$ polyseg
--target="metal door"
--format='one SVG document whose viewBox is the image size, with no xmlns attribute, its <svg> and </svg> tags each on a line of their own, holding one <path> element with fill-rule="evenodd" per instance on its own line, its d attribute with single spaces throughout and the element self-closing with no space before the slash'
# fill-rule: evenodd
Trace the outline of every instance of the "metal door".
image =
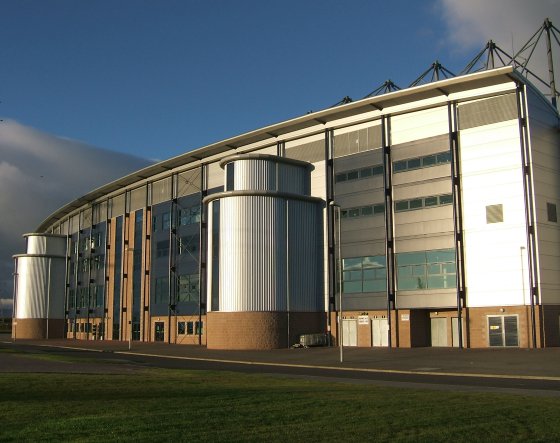
<svg viewBox="0 0 560 443">
<path fill-rule="evenodd" d="M 343 319 L 343 346 L 357 346 L 357 321 L 354 319 Z"/>
<path fill-rule="evenodd" d="M 431 347 L 444 347 L 448 346 L 447 335 L 447 318 L 431 318 Z"/>
<path fill-rule="evenodd" d="M 165 329 L 164 322 L 155 322 L 155 341 L 164 341 L 165 337 Z"/>
<path fill-rule="evenodd" d="M 371 324 L 372 328 L 372 347 L 388 347 L 388 322 L 386 318 L 376 318 L 378 319 L 373 319 Z"/>
</svg>

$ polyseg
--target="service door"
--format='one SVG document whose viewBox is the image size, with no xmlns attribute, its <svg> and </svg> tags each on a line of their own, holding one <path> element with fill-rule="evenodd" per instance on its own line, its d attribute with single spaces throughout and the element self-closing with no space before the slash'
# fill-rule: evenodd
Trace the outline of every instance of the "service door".
<svg viewBox="0 0 560 443">
<path fill-rule="evenodd" d="M 343 319 L 343 346 L 357 346 L 357 321 L 354 319 Z"/>
<path fill-rule="evenodd" d="M 447 318 L 431 318 L 431 347 L 444 347 L 448 346 L 447 337 Z"/>
<path fill-rule="evenodd" d="M 388 347 L 388 322 L 386 318 L 377 318 L 372 320 L 372 347 Z"/>
<path fill-rule="evenodd" d="M 165 331 L 164 322 L 155 322 L 155 341 L 164 341 L 165 337 Z"/>
</svg>

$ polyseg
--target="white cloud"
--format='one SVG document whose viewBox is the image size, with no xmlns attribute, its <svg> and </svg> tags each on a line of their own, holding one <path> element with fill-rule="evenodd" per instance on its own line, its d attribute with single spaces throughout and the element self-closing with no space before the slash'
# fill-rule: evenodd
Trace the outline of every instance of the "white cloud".
<svg viewBox="0 0 560 443">
<path fill-rule="evenodd" d="M 0 127 L 0 207 L 2 216 L 0 226 L 0 298 L 11 298 L 13 285 L 12 277 L 13 267 L 12 254 L 24 253 L 25 244 L 22 234 L 33 231 L 49 214 L 70 201 L 110 181 L 148 165 L 150 161 L 129 155 L 93 147 L 81 142 L 44 133 L 13 121 L 4 121 Z"/>
<path fill-rule="evenodd" d="M 545 19 L 549 18 L 556 28 L 560 29 L 560 0 L 438 0 L 439 5 L 446 29 L 447 44 L 462 54 L 472 53 L 478 49 L 482 49 L 488 40 L 492 40 L 503 50 L 509 54 L 519 51 L 523 46 L 543 24 Z M 545 39 L 541 39 L 528 67 L 542 78 L 548 81 Z M 553 41 L 556 70 L 560 74 L 560 49 L 557 43 Z"/>
</svg>

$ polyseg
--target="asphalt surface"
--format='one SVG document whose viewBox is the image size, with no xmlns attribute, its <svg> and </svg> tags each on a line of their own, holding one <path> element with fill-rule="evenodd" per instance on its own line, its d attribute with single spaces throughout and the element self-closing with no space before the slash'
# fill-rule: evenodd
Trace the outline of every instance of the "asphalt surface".
<svg viewBox="0 0 560 443">
<path fill-rule="evenodd" d="M 449 348 L 380 349 L 374 348 L 344 348 L 343 360 L 341 364 L 339 348 L 307 348 L 264 351 L 228 351 L 212 350 L 197 346 L 133 342 L 130 351 L 128 342 L 65 340 L 20 340 L 13 342 L 8 335 L 0 335 L 0 372 L 61 372 L 84 373 L 121 373 L 130 374 L 148 367 L 202 370 L 221 370 L 311 378 L 317 380 L 394 386 L 412 388 L 472 391 L 488 391 L 517 394 L 560 397 L 560 348 L 536 349 L 471 349 L 461 350 Z"/>
</svg>

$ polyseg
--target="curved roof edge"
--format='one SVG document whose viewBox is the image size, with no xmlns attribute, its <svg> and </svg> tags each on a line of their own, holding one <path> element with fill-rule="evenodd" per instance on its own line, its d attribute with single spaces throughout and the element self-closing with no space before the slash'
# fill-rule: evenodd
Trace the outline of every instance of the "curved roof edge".
<svg viewBox="0 0 560 443">
<path fill-rule="evenodd" d="M 221 154 L 236 154 L 235 150 L 243 146 L 269 139 L 273 142 L 282 140 L 283 135 L 315 126 L 319 124 L 326 126 L 330 122 L 343 118 L 377 110 L 383 112 L 384 108 L 410 102 L 412 96 L 416 100 L 421 100 L 444 96 L 464 90 L 467 84 L 472 88 L 495 85 L 507 78 L 512 81 L 528 84 L 535 88 L 530 82 L 510 66 L 450 78 L 359 100 L 335 107 L 322 110 L 277 123 L 195 149 L 139 170 L 100 187 L 58 209 L 46 218 L 37 228 L 38 233 L 43 231 L 75 210 L 104 196 L 135 183 L 188 164 L 195 166 L 205 164 L 205 159 Z"/>
</svg>

